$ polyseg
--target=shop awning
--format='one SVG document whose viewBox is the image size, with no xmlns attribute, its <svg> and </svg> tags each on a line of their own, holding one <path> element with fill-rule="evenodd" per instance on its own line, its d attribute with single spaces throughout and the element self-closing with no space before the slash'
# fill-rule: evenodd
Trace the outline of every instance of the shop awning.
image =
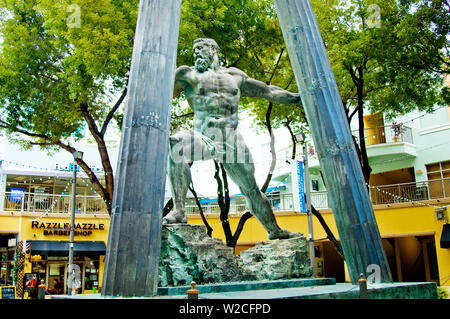
<svg viewBox="0 0 450 319">
<path fill-rule="evenodd" d="M 68 256 L 69 248 L 69 241 L 53 241 L 31 240 L 30 243 L 30 251 L 31 255 L 51 256 L 60 257 L 64 256 Z M 89 255 L 104 255 L 106 251 L 106 247 L 104 241 L 78 241 L 74 243 L 74 255 L 78 256 Z"/>
<path fill-rule="evenodd" d="M 441 248 L 450 248 L 450 224 L 444 224 L 441 236 L 440 243 Z"/>
</svg>

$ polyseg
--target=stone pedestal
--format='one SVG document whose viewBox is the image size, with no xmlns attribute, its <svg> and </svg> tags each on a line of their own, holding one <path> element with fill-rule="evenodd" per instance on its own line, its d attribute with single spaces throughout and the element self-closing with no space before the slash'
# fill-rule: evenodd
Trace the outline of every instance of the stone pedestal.
<svg viewBox="0 0 450 319">
<path fill-rule="evenodd" d="M 242 269 L 242 262 L 239 257 L 234 254 L 232 248 L 225 246 L 221 240 L 212 238 L 207 236 L 205 227 L 201 225 L 177 224 L 163 226 L 162 231 L 158 287 L 176 286 L 189 284 L 192 280 L 198 284 L 223 282 L 244 280 L 252 275 Z"/>
<path fill-rule="evenodd" d="M 204 225 L 176 224 L 163 226 L 162 231 L 158 287 L 188 285 L 193 280 L 198 284 L 208 284 L 244 281 L 304 278 L 312 276 L 312 272 L 308 258 L 307 241 L 304 236 L 290 239 L 264 242 L 244 252 L 240 256 L 233 254 L 233 249 L 225 245 L 222 240 L 208 237 Z"/>
<path fill-rule="evenodd" d="M 273 241 L 263 242 L 248 250 L 242 252 L 240 256 L 246 270 L 254 274 L 258 280 L 274 280 L 283 279 L 304 278 L 311 277 L 313 274 L 311 265 L 308 258 L 308 241 L 303 235 L 302 237 Z"/>
</svg>

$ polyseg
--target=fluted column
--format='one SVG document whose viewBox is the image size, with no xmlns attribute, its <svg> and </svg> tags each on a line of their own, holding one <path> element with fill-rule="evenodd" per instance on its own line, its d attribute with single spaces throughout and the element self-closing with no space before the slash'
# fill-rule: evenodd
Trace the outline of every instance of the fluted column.
<svg viewBox="0 0 450 319">
<path fill-rule="evenodd" d="M 312 8 L 309 0 L 275 0 L 276 9 L 292 65 L 310 129 L 319 158 L 345 257 L 352 283 L 356 284 L 361 273 L 368 275 L 372 274 L 373 269 L 379 270 L 379 277 L 381 282 L 391 282 L 392 278 L 369 196 L 340 96 L 337 86 Z"/>
<path fill-rule="evenodd" d="M 146 296 L 155 295 L 157 288 L 159 256 L 160 250 L 162 213 L 165 189 L 166 171 L 169 132 L 170 108 L 172 101 L 181 5 L 181 0 L 140 0 L 128 89 L 128 101 L 125 112 L 115 184 L 114 196 L 102 287 L 102 295 L 111 296 Z"/>
</svg>

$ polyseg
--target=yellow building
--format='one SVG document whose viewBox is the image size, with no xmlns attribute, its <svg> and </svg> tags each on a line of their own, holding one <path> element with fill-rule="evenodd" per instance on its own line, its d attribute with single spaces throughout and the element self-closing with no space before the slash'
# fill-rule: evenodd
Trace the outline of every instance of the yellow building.
<svg viewBox="0 0 450 319">
<path fill-rule="evenodd" d="M 36 277 L 39 283 L 43 279 L 47 289 L 52 289 L 54 278 L 64 285 L 64 292 L 67 292 L 67 273 L 68 259 L 70 214 L 64 213 L 49 213 L 42 215 L 42 213 L 16 212 L 0 212 L 0 252 L 2 257 L 0 286 L 8 286 L 15 285 L 17 298 L 23 296 L 26 281 L 32 277 Z M 78 293 L 92 293 L 99 290 L 102 280 L 104 260 L 109 228 L 109 214 L 76 214 L 75 229 L 74 262 L 81 281 Z M 14 279 L 14 266 L 19 268 Z M 27 242 L 29 246 L 28 252 L 22 253 L 26 248 Z M 14 253 L 17 249 L 16 257 L 14 261 Z"/>
<path fill-rule="evenodd" d="M 450 273 L 450 249 L 441 247 L 441 238 L 444 225 L 449 223 L 447 216 L 436 214 L 435 207 L 444 207 L 450 203 L 450 198 L 416 203 L 400 203 L 374 206 L 374 210 L 391 270 L 395 281 L 434 281 L 441 285 L 448 285 Z M 25 280 L 35 274 L 39 280 L 43 279 L 47 288 L 51 289 L 53 279 L 63 280 L 66 288 L 67 273 L 69 229 L 70 215 L 66 213 L 47 214 L 23 212 L 0 212 L 0 251 L 2 255 L 2 276 L 0 286 L 10 286 L 15 283 L 17 297 L 22 297 Z M 82 282 L 78 293 L 93 293 L 101 290 L 105 253 L 109 228 L 109 216 L 105 214 L 76 214 L 75 226 L 75 262 L 79 267 Z M 316 268 L 318 277 L 334 277 L 339 282 L 349 281 L 344 262 L 331 243 L 318 220 L 313 216 L 313 230 L 315 242 Z M 266 232 L 255 218 L 251 218 L 246 223 L 236 249 L 236 254 L 253 246 L 258 242 L 267 240 Z M 308 233 L 306 214 L 293 212 L 277 212 L 276 217 L 280 226 L 294 232 Z M 23 254 L 23 268 L 14 283 L 12 273 L 14 250 L 22 251 L 24 242 L 30 243 L 30 253 Z M 224 240 L 223 233 L 218 214 L 207 214 L 207 220 L 214 229 L 212 236 Z M 324 208 L 320 213 L 335 236 L 339 239 L 332 211 Z M 241 214 L 230 214 L 229 219 L 232 231 L 236 229 Z M 204 224 L 198 214 L 190 214 L 187 221 L 192 224 Z M 3 247 L 9 243 L 12 247 Z M 15 263 L 21 263 L 19 258 Z"/>
<path fill-rule="evenodd" d="M 441 247 L 441 239 L 444 225 L 448 225 L 448 219 L 446 215 L 441 216 L 435 211 L 435 207 L 444 207 L 450 203 L 450 198 L 445 199 L 431 200 L 418 203 L 403 203 L 380 205 L 374 206 L 374 211 L 394 281 L 404 282 L 433 281 L 440 285 L 449 285 L 450 279 L 450 250 L 447 242 L 447 248 Z M 313 218 L 313 231 L 315 242 L 316 268 L 318 277 L 334 277 L 339 282 L 350 281 L 344 262 L 328 238 L 322 226 L 314 216 Z M 253 246 L 260 241 L 267 240 L 266 232 L 255 218 L 251 218 L 246 223 L 236 248 L 236 253 Z M 294 232 L 308 233 L 308 226 L 306 214 L 293 212 L 277 212 L 276 217 L 280 226 Z M 215 224 L 212 236 L 225 240 L 218 214 L 207 215 L 207 220 L 211 225 Z M 325 221 L 335 236 L 339 241 L 339 236 L 331 209 L 319 210 Z M 240 214 L 230 214 L 229 219 L 233 233 L 239 221 Z M 203 224 L 199 215 L 189 216 L 188 222 L 194 224 Z"/>
</svg>

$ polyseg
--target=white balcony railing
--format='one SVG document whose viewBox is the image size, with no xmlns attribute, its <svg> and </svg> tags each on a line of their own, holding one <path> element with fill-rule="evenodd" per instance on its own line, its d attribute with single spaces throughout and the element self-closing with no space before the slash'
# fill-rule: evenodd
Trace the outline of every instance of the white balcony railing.
<svg viewBox="0 0 450 319">
<path fill-rule="evenodd" d="M 391 185 L 370 186 L 370 194 L 371 200 L 374 205 L 438 199 L 450 197 L 450 178 L 398 184 Z M 71 195 L 49 194 L 23 193 L 0 192 L 0 211 L 35 212 L 62 213 L 67 213 L 71 212 Z M 106 205 L 101 197 L 97 196 L 90 196 L 76 195 L 76 213 L 90 214 L 93 213 L 107 213 Z M 286 194 L 266 194 L 267 197 L 274 211 L 290 211 L 294 210 L 293 199 L 293 194 L 288 193 Z M 317 209 L 323 209 L 330 208 L 327 191 L 311 192 L 311 203 Z M 230 213 L 239 213 L 244 212 L 248 209 L 243 198 L 238 198 L 240 199 L 232 201 L 230 207 Z M 205 214 L 220 213 L 220 209 L 217 202 L 206 204 L 201 206 Z M 199 213 L 199 208 L 195 205 L 186 205 L 186 211 L 188 214 Z"/>
<path fill-rule="evenodd" d="M 9 192 L 0 193 L 0 206 L 3 202 L 3 211 L 35 212 L 64 213 L 71 212 L 72 208 L 71 205 L 71 195 L 51 194 L 25 193 Z M 98 196 L 91 196 L 77 195 L 75 213 L 107 213 L 106 205 L 102 198 Z"/>
<path fill-rule="evenodd" d="M 400 132 L 395 132 L 392 126 L 384 126 L 364 129 L 364 138 L 367 146 L 372 145 L 392 143 L 401 142 L 405 142 L 413 144 L 413 137 L 412 130 L 410 127 L 403 125 Z M 356 139 L 359 145 L 359 130 L 355 130 L 351 133 Z"/>
<path fill-rule="evenodd" d="M 444 178 L 444 179 L 388 185 L 370 187 L 370 196 L 373 205 L 408 202 L 413 202 L 450 197 L 450 178 Z M 271 204 L 274 211 L 286 211 L 293 210 L 293 194 L 272 195 L 268 194 L 267 196 Z M 329 202 L 327 191 L 311 192 L 311 203 L 317 209 L 324 209 L 331 208 Z M 204 213 L 220 213 L 219 205 L 213 203 L 206 206 L 202 206 Z M 243 212 L 247 210 L 246 204 L 238 205 L 230 204 L 230 212 Z M 198 206 L 189 206 L 188 213 L 198 213 Z"/>
</svg>

